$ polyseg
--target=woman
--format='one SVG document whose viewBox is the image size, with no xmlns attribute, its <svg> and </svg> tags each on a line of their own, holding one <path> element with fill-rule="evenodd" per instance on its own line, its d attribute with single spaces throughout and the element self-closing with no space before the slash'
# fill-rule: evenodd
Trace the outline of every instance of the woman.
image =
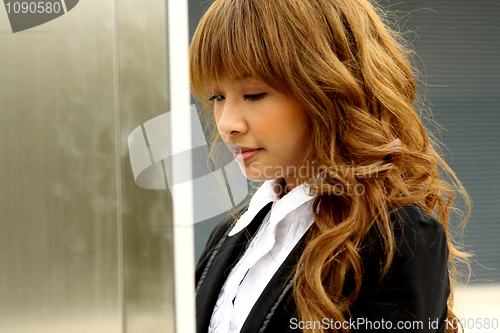
<svg viewBox="0 0 500 333">
<path fill-rule="evenodd" d="M 448 220 L 455 192 L 462 194 L 468 204 L 468 198 L 458 179 L 435 150 L 414 107 L 417 93 L 408 51 L 399 38 L 381 19 L 377 9 L 367 0 L 216 0 L 203 17 L 193 37 L 190 53 L 192 89 L 217 127 L 217 134 L 227 144 L 248 179 L 264 182 L 247 207 L 215 229 L 197 266 L 197 332 L 343 332 L 358 331 L 455 332 L 451 285 L 455 276 L 454 268 L 448 273 L 448 262 L 467 258 L 453 244 L 448 232 Z M 440 178 L 440 170 L 449 175 L 452 186 Z"/>
</svg>

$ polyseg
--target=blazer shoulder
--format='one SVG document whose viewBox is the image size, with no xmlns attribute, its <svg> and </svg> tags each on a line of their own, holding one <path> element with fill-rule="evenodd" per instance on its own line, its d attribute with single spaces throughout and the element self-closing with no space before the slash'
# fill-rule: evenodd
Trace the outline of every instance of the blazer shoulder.
<svg viewBox="0 0 500 333">
<path fill-rule="evenodd" d="M 441 252 L 441 258 L 447 260 L 448 253 L 447 244 L 447 235 L 442 224 L 424 210 L 418 205 L 415 204 L 399 208 L 394 214 L 394 223 L 393 225 L 394 237 L 398 254 L 397 258 L 408 260 L 414 258 L 417 254 L 421 254 L 425 253 L 427 256 L 434 252 Z"/>
<path fill-rule="evenodd" d="M 364 262 L 366 268 L 360 293 L 358 297 L 351 308 L 354 318 L 366 318 L 370 321 L 391 322 L 394 329 L 398 323 L 411 322 L 418 323 L 419 329 L 410 329 L 405 332 L 444 332 L 447 313 L 447 301 L 450 291 L 447 265 L 449 254 L 447 243 L 447 235 L 441 223 L 427 213 L 416 204 L 398 208 L 391 216 L 396 250 L 390 270 L 384 278 L 380 279 L 380 255 L 384 255 L 383 247 L 375 247 L 378 251 L 369 253 Z M 427 330 L 430 319 L 438 321 L 438 330 Z M 370 332 L 367 326 L 359 326 L 357 332 Z M 388 332 L 391 330 L 381 330 L 381 332 Z"/>
<path fill-rule="evenodd" d="M 442 224 L 433 217 L 426 212 L 422 207 L 417 204 L 413 204 L 406 206 L 400 207 L 394 211 L 393 216 L 393 220 L 401 225 L 402 224 L 411 225 L 415 225 L 415 227 L 437 229 L 442 229 Z"/>
</svg>

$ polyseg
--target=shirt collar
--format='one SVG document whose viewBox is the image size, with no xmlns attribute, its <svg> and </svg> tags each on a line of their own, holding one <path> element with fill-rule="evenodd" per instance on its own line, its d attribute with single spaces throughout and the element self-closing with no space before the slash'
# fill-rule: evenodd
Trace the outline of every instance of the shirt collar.
<svg viewBox="0 0 500 333">
<path fill-rule="evenodd" d="M 284 218 L 288 214 L 305 203 L 313 199 L 314 197 L 307 194 L 307 187 L 303 184 L 296 187 L 280 199 L 274 190 L 274 185 L 276 184 L 276 180 L 271 180 L 263 183 L 251 199 L 248 209 L 238 220 L 229 234 L 229 236 L 233 236 L 248 226 L 255 217 L 269 202 L 273 202 L 273 207 L 271 212 L 270 221 L 272 224 L 276 224 Z"/>
</svg>

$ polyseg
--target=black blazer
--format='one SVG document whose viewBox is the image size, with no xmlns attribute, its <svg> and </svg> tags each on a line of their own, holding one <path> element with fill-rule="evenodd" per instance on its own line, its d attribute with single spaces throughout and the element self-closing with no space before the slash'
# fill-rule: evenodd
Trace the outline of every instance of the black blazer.
<svg viewBox="0 0 500 333">
<path fill-rule="evenodd" d="M 402 207 L 393 217 L 393 226 L 397 249 L 391 271 L 383 281 L 379 281 L 379 259 L 383 252 L 380 246 L 370 246 L 362 253 L 364 268 L 363 284 L 360 294 L 350 309 L 351 317 L 344 323 L 336 323 L 327 318 L 322 322 L 313 323 L 299 322 L 292 294 L 293 274 L 298 259 L 305 245 L 305 235 L 278 270 L 256 302 L 242 328 L 241 333 L 253 333 L 300 332 L 305 325 L 320 325 L 333 331 L 334 325 L 343 325 L 350 328 L 352 332 L 444 332 L 447 318 L 447 301 L 449 293 L 447 237 L 441 224 L 416 205 Z M 242 254 L 255 231 L 271 206 L 267 205 L 254 219 L 248 227 L 231 237 L 227 236 L 234 224 L 234 220 L 227 220 L 218 225 L 210 235 L 207 245 L 198 262 L 196 272 L 197 333 L 207 333 L 212 313 L 220 291 L 229 273 Z M 353 279 L 348 278 L 346 285 L 353 284 Z"/>
</svg>

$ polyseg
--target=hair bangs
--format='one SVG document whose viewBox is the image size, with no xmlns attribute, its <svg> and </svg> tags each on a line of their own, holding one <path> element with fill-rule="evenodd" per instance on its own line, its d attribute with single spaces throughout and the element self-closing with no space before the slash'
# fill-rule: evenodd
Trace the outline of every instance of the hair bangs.
<svg viewBox="0 0 500 333">
<path fill-rule="evenodd" d="M 249 77 L 265 82 L 277 90 L 284 91 L 287 86 L 285 76 L 280 74 L 286 71 L 283 59 L 287 49 L 279 37 L 279 23 L 274 20 L 271 7 L 266 1 L 254 0 L 241 0 L 243 1 L 216 2 L 212 5 L 202 19 L 193 37 L 190 53 L 191 81 L 193 94 L 202 99 L 210 93 L 210 85 L 219 85 L 227 78 L 234 80 Z"/>
</svg>

